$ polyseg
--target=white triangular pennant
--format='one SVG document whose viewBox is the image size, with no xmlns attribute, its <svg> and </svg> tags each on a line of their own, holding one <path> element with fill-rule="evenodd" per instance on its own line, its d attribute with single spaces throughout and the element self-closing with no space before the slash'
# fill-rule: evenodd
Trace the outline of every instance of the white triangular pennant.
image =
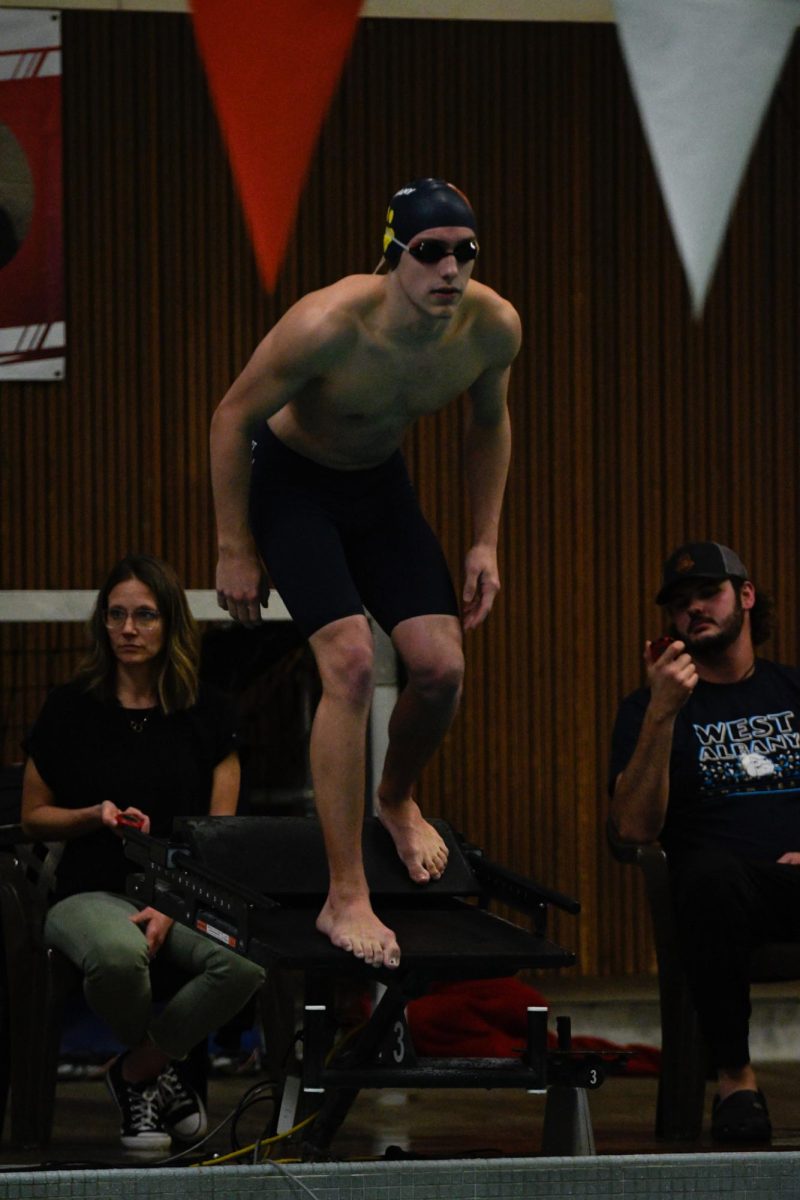
<svg viewBox="0 0 800 1200">
<path fill-rule="evenodd" d="M 800 0 L 613 0 L 624 57 L 688 282 L 695 316 L 701 312 L 736 194 L 764 114 L 800 18 Z"/>
</svg>

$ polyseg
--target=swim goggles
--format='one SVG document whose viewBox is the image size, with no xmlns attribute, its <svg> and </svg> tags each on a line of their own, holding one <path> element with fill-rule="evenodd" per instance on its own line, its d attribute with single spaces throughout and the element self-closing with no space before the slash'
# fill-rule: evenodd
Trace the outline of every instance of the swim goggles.
<svg viewBox="0 0 800 1200">
<path fill-rule="evenodd" d="M 432 265 L 451 255 L 462 265 L 475 260 L 480 250 L 477 241 L 471 238 L 460 241 L 453 246 L 439 239 L 424 238 L 413 246 L 409 246 L 395 237 L 393 241 L 418 261 L 427 265 Z"/>
</svg>

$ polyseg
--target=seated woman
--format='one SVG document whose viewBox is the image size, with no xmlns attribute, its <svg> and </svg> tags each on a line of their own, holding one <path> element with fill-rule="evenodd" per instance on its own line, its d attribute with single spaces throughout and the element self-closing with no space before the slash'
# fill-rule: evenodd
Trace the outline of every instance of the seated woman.
<svg viewBox="0 0 800 1200">
<path fill-rule="evenodd" d="M 52 691 L 28 737 L 21 820 L 26 834 L 45 841 L 65 840 L 56 897 L 45 924 L 45 937 L 82 971 L 86 1001 L 128 1049 L 110 1065 L 106 1082 L 122 1113 L 121 1139 L 126 1148 L 168 1149 L 171 1136 L 191 1140 L 205 1133 L 206 1118 L 202 1103 L 179 1066 L 193 1047 L 237 1012 L 264 980 L 263 969 L 149 907 L 141 908 L 126 896 L 126 875 L 137 867 L 124 856 L 121 818 L 138 818 L 145 833 L 168 837 L 176 815 L 233 815 L 237 805 L 240 775 L 230 711 L 224 696 L 198 683 L 199 635 L 183 590 L 171 566 L 149 556 L 129 556 L 115 565 L 99 594 L 90 623 L 92 646 L 74 681 Z M 159 1011 L 152 1004 L 150 966 L 155 960 L 178 968 L 189 979 Z"/>
</svg>

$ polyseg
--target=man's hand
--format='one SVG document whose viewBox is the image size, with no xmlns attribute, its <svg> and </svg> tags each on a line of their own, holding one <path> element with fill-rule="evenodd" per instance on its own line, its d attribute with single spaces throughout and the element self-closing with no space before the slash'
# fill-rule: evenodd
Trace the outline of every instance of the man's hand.
<svg viewBox="0 0 800 1200">
<path fill-rule="evenodd" d="M 261 622 L 261 606 L 267 607 L 269 590 L 261 562 L 255 553 L 234 553 L 220 553 L 216 578 L 217 599 L 220 607 L 228 611 L 233 619 L 248 627 L 254 627 Z"/>
<path fill-rule="evenodd" d="M 147 907 L 131 915 L 129 919 L 135 924 L 140 926 L 146 938 L 149 957 L 154 957 L 163 945 L 174 921 L 170 918 L 151 907 Z"/>
<path fill-rule="evenodd" d="M 677 640 L 669 645 L 655 662 L 651 662 L 650 651 L 651 642 L 646 642 L 644 656 L 651 693 L 650 706 L 657 717 L 673 717 L 687 701 L 697 684 L 699 677 L 694 663 L 690 655 L 686 652 L 684 643 Z"/>
<path fill-rule="evenodd" d="M 465 581 L 462 597 L 463 601 L 462 624 L 465 631 L 475 628 L 484 621 L 491 609 L 495 598 L 500 589 L 500 584 L 496 552 L 487 546 L 478 545 L 472 547 L 467 554 L 465 561 Z"/>
<path fill-rule="evenodd" d="M 793 865 L 800 865 L 800 852 L 786 852 L 776 861 L 779 863 L 783 863 Z"/>
</svg>

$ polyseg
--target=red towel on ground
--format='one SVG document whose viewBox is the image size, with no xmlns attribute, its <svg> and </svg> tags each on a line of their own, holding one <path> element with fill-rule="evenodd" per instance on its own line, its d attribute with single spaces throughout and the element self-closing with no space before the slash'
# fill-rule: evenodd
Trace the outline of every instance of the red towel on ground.
<svg viewBox="0 0 800 1200">
<path fill-rule="evenodd" d="M 510 978 L 462 981 L 438 984 L 426 995 L 407 1004 L 407 1017 L 415 1051 L 422 1056 L 443 1057 L 521 1057 L 527 1038 L 527 1010 L 529 1006 L 548 1007 L 546 999 L 534 988 L 511 976 Z M 596 1037 L 572 1035 L 572 1051 L 619 1053 L 624 1050 L 631 1054 L 624 1068 L 627 1075 L 657 1075 L 660 1068 L 660 1052 L 657 1048 L 638 1044 L 623 1046 Z M 549 1046 L 556 1047 L 555 1033 L 548 1034 Z"/>
</svg>

